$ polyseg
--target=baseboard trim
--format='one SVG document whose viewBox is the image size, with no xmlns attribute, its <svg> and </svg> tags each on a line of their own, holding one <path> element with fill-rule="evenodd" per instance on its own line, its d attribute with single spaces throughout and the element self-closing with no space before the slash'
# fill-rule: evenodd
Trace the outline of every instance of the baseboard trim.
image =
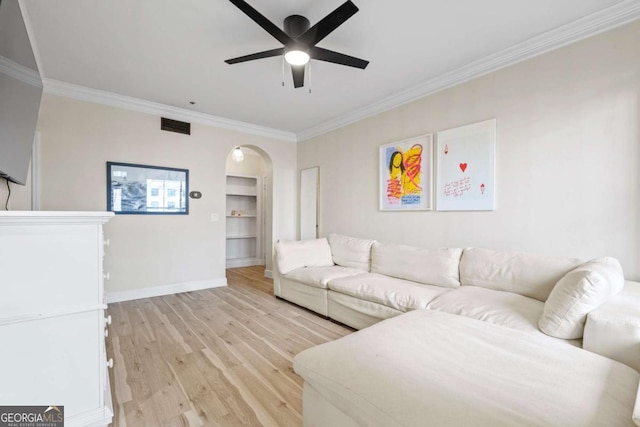
<svg viewBox="0 0 640 427">
<path fill-rule="evenodd" d="M 153 297 L 173 294 L 177 293 L 193 291 L 211 288 L 227 286 L 226 278 L 218 278 L 207 280 L 186 282 L 175 284 L 122 291 L 108 292 L 106 296 L 107 303 L 113 303 Z"/>
<path fill-rule="evenodd" d="M 262 258 L 241 258 L 237 259 L 228 259 L 226 262 L 226 268 L 232 268 L 245 267 L 257 265 L 264 265 L 266 261 Z"/>
<path fill-rule="evenodd" d="M 113 414 L 110 408 L 104 407 L 90 410 L 67 417 L 65 416 L 64 424 L 68 427 L 90 427 L 106 426 L 112 423 L 113 419 Z"/>
</svg>

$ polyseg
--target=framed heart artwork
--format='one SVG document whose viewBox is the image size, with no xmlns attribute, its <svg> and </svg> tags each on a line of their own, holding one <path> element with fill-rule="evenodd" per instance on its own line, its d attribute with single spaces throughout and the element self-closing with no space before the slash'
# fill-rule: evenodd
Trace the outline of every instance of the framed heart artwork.
<svg viewBox="0 0 640 427">
<path fill-rule="evenodd" d="M 495 210 L 495 164 L 496 142 L 496 119 L 489 120 L 443 131 L 437 133 L 436 144 L 436 211 L 488 211 Z"/>
</svg>

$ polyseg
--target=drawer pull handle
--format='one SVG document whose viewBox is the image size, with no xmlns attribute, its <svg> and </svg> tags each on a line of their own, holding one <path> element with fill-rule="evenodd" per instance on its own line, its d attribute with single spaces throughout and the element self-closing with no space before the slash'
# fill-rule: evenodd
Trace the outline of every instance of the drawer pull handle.
<svg viewBox="0 0 640 427">
<path fill-rule="evenodd" d="M 110 358 L 107 362 L 106 364 L 108 366 L 106 367 L 113 368 L 114 362 L 113 363 L 113 358 Z"/>
<path fill-rule="evenodd" d="M 109 247 L 110 245 L 110 239 L 108 238 L 103 241 L 105 242 L 103 242 L 105 247 Z"/>
<path fill-rule="evenodd" d="M 110 325 L 112 324 L 112 317 L 113 316 L 109 315 L 108 316 L 104 318 L 105 324 Z"/>
<path fill-rule="evenodd" d="M 108 272 L 104 274 L 103 275 L 103 276 L 105 280 L 109 280 L 110 278 L 110 273 Z"/>
<path fill-rule="evenodd" d="M 105 329 L 104 333 L 105 337 L 108 337 L 109 333 L 108 329 Z"/>
</svg>

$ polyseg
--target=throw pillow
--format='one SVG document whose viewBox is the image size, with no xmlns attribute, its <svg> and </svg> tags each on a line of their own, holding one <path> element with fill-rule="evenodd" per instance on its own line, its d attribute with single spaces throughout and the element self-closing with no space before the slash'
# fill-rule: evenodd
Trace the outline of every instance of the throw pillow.
<svg viewBox="0 0 640 427">
<path fill-rule="evenodd" d="M 545 304 L 543 313 L 538 323 L 540 330 L 546 334 L 554 337 L 566 339 L 577 339 L 582 337 L 587 314 L 621 291 L 624 286 L 624 277 L 622 269 L 618 261 L 613 258 L 605 257 L 592 260 L 575 268 L 558 281 L 552 290 Z"/>
<path fill-rule="evenodd" d="M 277 242 L 275 248 L 278 270 L 282 275 L 298 268 L 309 267 L 332 266 L 334 265 L 332 258 L 330 247 L 326 238 L 298 241 L 281 241 Z"/>
<path fill-rule="evenodd" d="M 338 265 L 358 269 L 369 272 L 371 259 L 371 248 L 374 242 L 373 240 L 369 240 L 351 237 L 331 233 L 328 239 L 334 262 Z"/>
</svg>

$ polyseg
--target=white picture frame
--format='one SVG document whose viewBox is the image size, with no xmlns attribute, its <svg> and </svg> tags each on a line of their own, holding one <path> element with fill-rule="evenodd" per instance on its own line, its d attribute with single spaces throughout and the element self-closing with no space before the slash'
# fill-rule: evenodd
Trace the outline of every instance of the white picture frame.
<svg viewBox="0 0 640 427">
<path fill-rule="evenodd" d="M 497 123 L 496 118 L 443 131 L 437 133 L 436 144 L 436 210 L 441 211 L 495 211 L 495 166 Z"/>
<path fill-rule="evenodd" d="M 382 145 L 379 151 L 379 210 L 384 211 L 406 211 L 433 210 L 433 134 L 427 134 Z"/>
</svg>

